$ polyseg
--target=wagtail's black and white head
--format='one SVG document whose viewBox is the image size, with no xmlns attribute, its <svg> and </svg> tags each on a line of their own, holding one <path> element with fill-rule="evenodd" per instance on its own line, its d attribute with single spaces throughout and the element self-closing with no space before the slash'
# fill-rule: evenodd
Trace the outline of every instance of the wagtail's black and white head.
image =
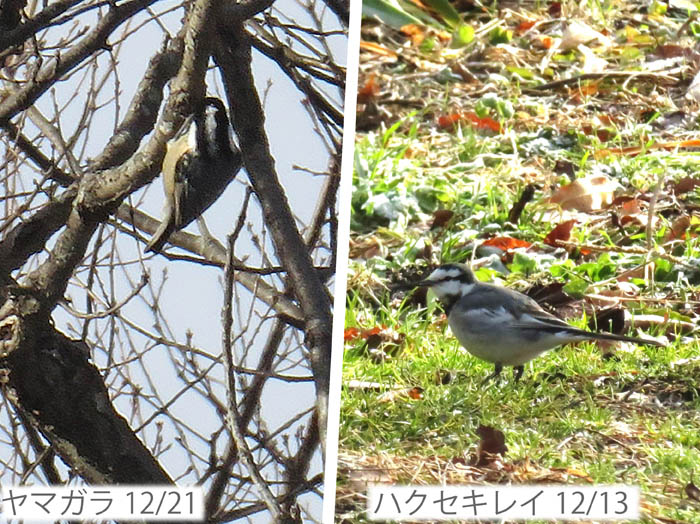
<svg viewBox="0 0 700 524">
<path fill-rule="evenodd" d="M 608 333 L 593 333 L 573 327 L 543 309 L 536 301 L 525 295 L 513 290 L 478 281 L 468 267 L 462 264 L 446 264 L 437 268 L 424 280 L 414 283 L 411 287 L 424 286 L 432 289 L 442 304 L 448 316 L 448 323 L 457 340 L 472 354 L 481 359 L 495 364 L 495 371 L 486 380 L 499 375 L 503 366 L 513 366 L 516 382 L 522 376 L 524 364 L 546 351 L 560 345 L 578 341 L 599 339 L 631 342 L 640 344 L 663 345 L 658 342 Z"/>
</svg>

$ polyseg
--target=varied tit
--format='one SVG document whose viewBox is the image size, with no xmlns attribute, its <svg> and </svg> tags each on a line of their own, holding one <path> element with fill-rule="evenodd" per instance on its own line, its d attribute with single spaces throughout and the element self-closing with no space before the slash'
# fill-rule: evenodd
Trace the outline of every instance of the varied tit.
<svg viewBox="0 0 700 524">
<path fill-rule="evenodd" d="M 214 203 L 233 179 L 242 166 L 241 152 L 232 140 L 229 123 L 224 103 L 217 98 L 208 97 L 185 122 L 168 144 L 162 166 L 163 182 L 165 197 L 164 215 L 161 223 L 146 247 L 146 251 L 159 252 L 172 233 L 188 225 Z"/>
</svg>

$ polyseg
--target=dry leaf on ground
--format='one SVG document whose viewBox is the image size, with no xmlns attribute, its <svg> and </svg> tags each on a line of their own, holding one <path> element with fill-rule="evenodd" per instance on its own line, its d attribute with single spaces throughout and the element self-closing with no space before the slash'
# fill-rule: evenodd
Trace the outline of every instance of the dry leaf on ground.
<svg viewBox="0 0 700 524">
<path fill-rule="evenodd" d="M 549 203 L 559 204 L 563 210 L 575 210 L 583 212 L 588 212 L 602 209 L 610 205 L 614 198 L 614 191 L 619 187 L 618 183 L 603 175 L 594 175 L 577 179 L 570 184 L 560 187 L 549 199 Z"/>
</svg>

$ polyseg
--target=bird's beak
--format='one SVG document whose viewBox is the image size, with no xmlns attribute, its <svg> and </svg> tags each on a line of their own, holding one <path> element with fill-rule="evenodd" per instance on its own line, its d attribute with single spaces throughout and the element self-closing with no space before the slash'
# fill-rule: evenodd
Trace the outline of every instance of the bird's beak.
<svg viewBox="0 0 700 524">
<path fill-rule="evenodd" d="M 194 116 L 189 114 L 174 136 L 171 140 L 171 142 L 174 142 L 181 138 L 189 133 L 189 129 L 192 124 L 194 120 Z"/>
<path fill-rule="evenodd" d="M 423 280 L 419 281 L 398 283 L 394 284 L 390 287 L 391 291 L 397 291 L 408 290 L 413 289 L 419 287 L 430 287 L 433 283 L 428 280 Z"/>
</svg>

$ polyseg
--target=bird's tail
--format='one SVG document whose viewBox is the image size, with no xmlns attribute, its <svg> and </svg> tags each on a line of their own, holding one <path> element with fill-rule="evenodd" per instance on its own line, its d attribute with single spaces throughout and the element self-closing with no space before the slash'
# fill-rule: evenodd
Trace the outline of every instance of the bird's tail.
<svg viewBox="0 0 700 524">
<path fill-rule="evenodd" d="M 603 332 L 591 332 L 574 328 L 572 328 L 572 332 L 584 338 L 594 340 L 594 339 L 603 340 L 624 341 L 644 345 L 651 345 L 661 347 L 665 347 L 665 344 L 656 340 L 650 339 L 645 339 Z"/>
<path fill-rule="evenodd" d="M 169 219 L 164 219 L 161 223 L 146 247 L 146 252 L 160 252 L 164 244 L 172 233 L 174 229 L 173 225 Z"/>
</svg>

